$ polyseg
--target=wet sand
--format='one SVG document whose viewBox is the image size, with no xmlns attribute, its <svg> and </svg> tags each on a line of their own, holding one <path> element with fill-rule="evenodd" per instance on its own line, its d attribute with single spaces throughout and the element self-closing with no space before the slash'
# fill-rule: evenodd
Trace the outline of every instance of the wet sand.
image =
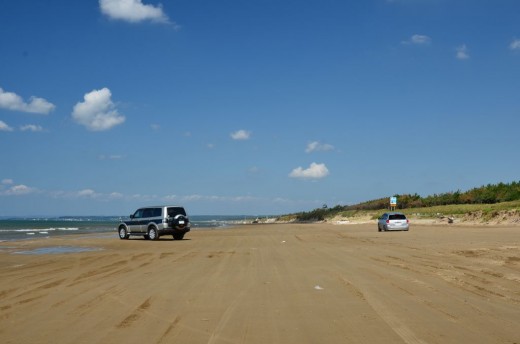
<svg viewBox="0 0 520 344">
<path fill-rule="evenodd" d="M 158 241 L 119 240 L 115 233 L 109 238 L 96 236 L 71 236 L 41 240 L 0 243 L 0 342 L 5 343 L 433 343 L 520 343 L 520 227 L 476 227 L 412 226 L 409 232 L 378 233 L 375 225 L 277 224 L 244 226 L 230 229 L 192 231 L 181 242 L 165 237 Z"/>
</svg>

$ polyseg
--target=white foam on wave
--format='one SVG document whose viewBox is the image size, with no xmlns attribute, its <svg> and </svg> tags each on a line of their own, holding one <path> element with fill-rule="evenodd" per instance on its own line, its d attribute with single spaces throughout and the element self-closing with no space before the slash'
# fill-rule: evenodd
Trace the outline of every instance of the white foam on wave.
<svg viewBox="0 0 520 344">
<path fill-rule="evenodd" d="M 35 228 L 20 229 L 8 230 L 2 230 L 0 231 L 7 232 L 32 232 L 47 233 L 50 231 L 77 231 L 80 229 L 76 227 L 72 227 L 64 228 L 66 227 L 61 227 L 59 228 L 39 228 L 41 229 Z"/>
</svg>

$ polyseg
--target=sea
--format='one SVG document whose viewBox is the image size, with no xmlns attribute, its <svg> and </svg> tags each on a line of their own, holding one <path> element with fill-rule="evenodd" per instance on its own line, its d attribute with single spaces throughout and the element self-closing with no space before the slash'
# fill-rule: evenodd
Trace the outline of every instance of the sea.
<svg viewBox="0 0 520 344">
<path fill-rule="evenodd" d="M 4 217 L 0 218 L 0 242 L 30 239 L 45 238 L 56 236 L 75 234 L 90 234 L 94 233 L 105 234 L 112 234 L 117 238 L 117 233 L 116 228 L 122 219 L 126 219 L 128 217 L 112 216 L 63 216 L 61 217 Z M 251 223 L 258 216 L 236 215 L 229 216 L 191 215 L 190 220 L 192 230 L 203 229 L 223 229 L 238 225 Z"/>
</svg>

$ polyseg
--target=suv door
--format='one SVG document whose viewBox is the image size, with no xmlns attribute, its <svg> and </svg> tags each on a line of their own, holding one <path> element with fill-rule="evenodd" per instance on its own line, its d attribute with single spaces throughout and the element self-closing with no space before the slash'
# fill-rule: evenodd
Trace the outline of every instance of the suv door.
<svg viewBox="0 0 520 344">
<path fill-rule="evenodd" d="M 130 216 L 130 220 L 127 224 L 128 230 L 131 233 L 142 232 L 142 225 L 144 210 L 146 209 L 138 209 L 134 214 Z"/>
</svg>

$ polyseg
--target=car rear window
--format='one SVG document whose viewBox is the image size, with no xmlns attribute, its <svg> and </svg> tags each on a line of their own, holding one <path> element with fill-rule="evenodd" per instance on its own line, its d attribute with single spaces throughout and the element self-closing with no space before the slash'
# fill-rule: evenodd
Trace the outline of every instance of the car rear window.
<svg viewBox="0 0 520 344">
<path fill-rule="evenodd" d="M 186 212 L 185 212 L 184 208 L 180 207 L 169 207 L 167 211 L 168 211 L 168 216 L 170 217 L 174 217 L 178 215 L 181 215 L 186 216 Z"/>
<path fill-rule="evenodd" d="M 403 214 L 393 214 L 389 215 L 389 220 L 406 220 L 406 216 Z"/>
</svg>

